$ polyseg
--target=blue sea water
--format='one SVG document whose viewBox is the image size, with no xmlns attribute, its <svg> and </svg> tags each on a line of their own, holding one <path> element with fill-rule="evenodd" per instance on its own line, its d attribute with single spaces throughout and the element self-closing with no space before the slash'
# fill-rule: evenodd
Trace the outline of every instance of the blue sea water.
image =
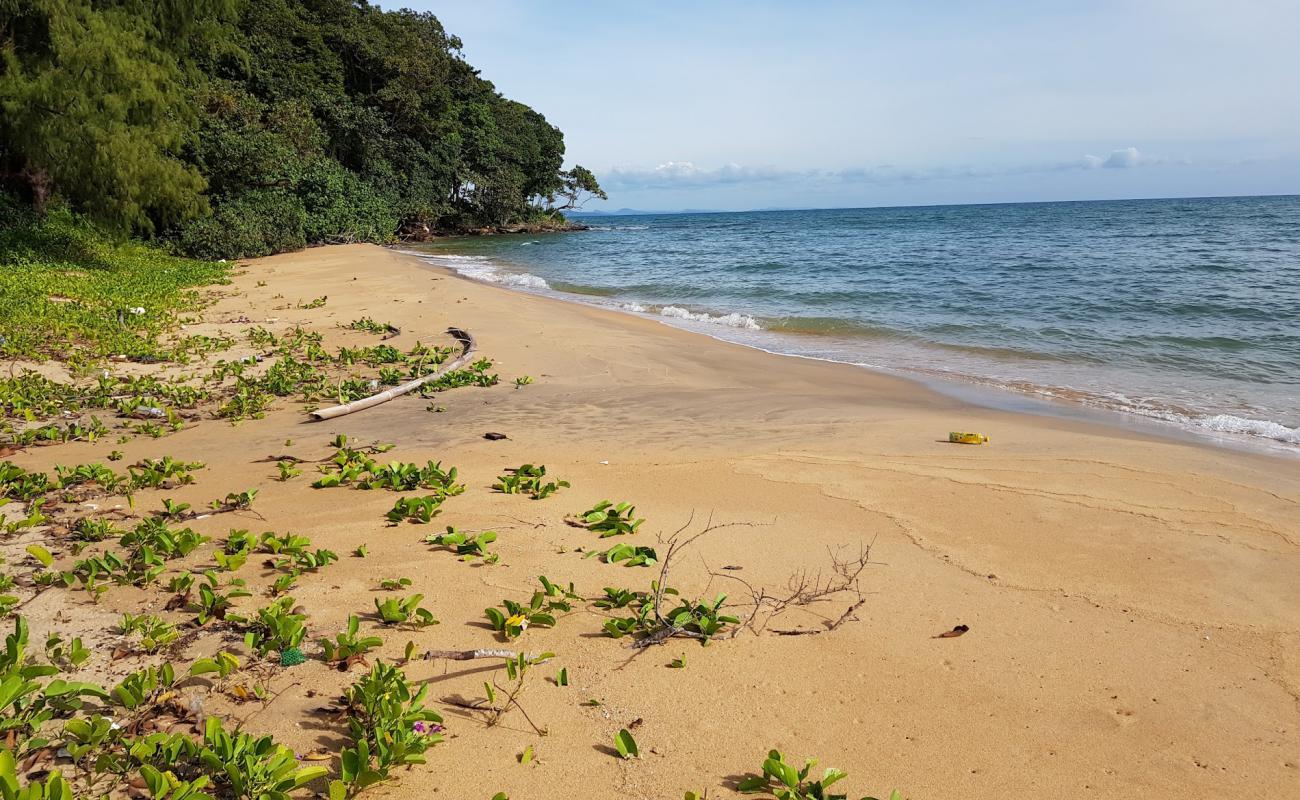
<svg viewBox="0 0 1300 800">
<path fill-rule="evenodd" d="M 1300 197 L 1287 196 L 599 217 L 586 219 L 594 229 L 582 233 L 447 239 L 419 248 L 423 257 L 473 278 L 617 308 L 777 352 L 835 360 L 934 378 L 939 377 L 1142 415 L 1194 430 L 1300 449 Z"/>
</svg>

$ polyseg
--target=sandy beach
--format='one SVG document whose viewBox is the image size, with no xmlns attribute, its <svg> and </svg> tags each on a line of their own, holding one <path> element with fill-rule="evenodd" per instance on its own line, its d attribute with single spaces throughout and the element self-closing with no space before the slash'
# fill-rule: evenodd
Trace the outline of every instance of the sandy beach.
<svg viewBox="0 0 1300 800">
<path fill-rule="evenodd" d="M 338 327 L 366 315 L 402 328 L 392 345 L 449 344 L 448 325 L 470 330 L 502 383 L 400 400 L 337 420 L 312 424 L 294 403 L 281 402 L 264 418 L 237 425 L 209 419 L 166 438 L 36 449 L 11 457 L 27 469 L 91 461 L 118 446 L 128 462 L 167 454 L 208 464 L 194 485 L 136 497 L 144 508 L 167 496 L 199 506 L 226 493 L 258 488 L 256 515 L 220 515 L 192 525 L 217 538 L 233 527 L 301 533 L 344 557 L 293 590 L 310 615 L 311 641 L 341 631 L 349 614 L 370 614 L 380 579 L 408 576 L 442 624 L 414 632 L 382 631 L 385 657 L 399 657 L 408 639 L 422 651 L 500 646 L 481 612 L 505 598 L 526 599 L 542 574 L 593 598 L 612 585 L 644 590 L 659 570 L 600 563 L 583 552 L 612 543 L 564 521 L 601 500 L 631 501 L 646 521 L 631 543 L 656 546 L 676 531 L 727 523 L 694 542 L 673 565 L 671 583 L 687 594 L 747 601 L 750 586 L 780 592 L 797 573 L 828 574 L 832 556 L 870 551 L 862 605 L 832 631 L 855 598 L 841 595 L 704 647 L 683 639 L 638 651 L 601 633 L 604 613 L 585 604 L 550 628 L 529 629 L 518 646 L 558 655 L 533 673 L 524 706 L 542 737 L 517 713 L 491 729 L 462 704 L 480 697 L 499 662 L 417 661 L 407 667 L 446 719 L 448 740 L 376 795 L 460 798 L 679 798 L 688 789 L 731 798 L 737 778 L 756 771 L 770 748 L 847 769 L 852 797 L 902 791 L 910 798 L 1300 797 L 1300 463 L 1060 418 L 1009 413 L 969 405 L 903 379 L 848 366 L 773 356 L 636 317 L 475 283 L 382 247 L 348 244 L 252 260 L 188 332 L 238 334 L 254 323 L 280 332 L 298 323 L 323 332 L 327 347 L 373 343 L 374 337 Z M 267 456 L 325 457 L 340 432 L 355 441 L 395 443 L 387 458 L 455 464 L 468 487 L 429 526 L 386 525 L 391 493 L 309 489 L 313 473 L 282 484 Z M 315 711 L 355 677 L 313 660 L 275 676 L 276 701 L 241 717 L 300 751 L 340 747 L 341 726 Z M 103 630 L 145 596 L 126 587 L 93 606 L 79 592 L 46 592 L 25 608 L 34 632 Z M 421 541 L 442 526 L 498 531 L 499 564 L 471 566 Z M 504 467 L 538 463 L 573 486 L 539 502 L 490 490 Z M 610 755 L 618 729 L 633 729 L 643 757 L 626 762 Z M 949 430 L 975 430 L 992 437 L 985 447 L 948 444 Z M 218 636 L 196 640 L 186 656 L 216 651 Z M 282 308 L 323 296 L 321 309 Z M 935 638 L 958 625 L 970 627 L 962 637 Z M 531 745 L 537 758 L 522 765 L 517 756 Z M 365 543 L 368 558 L 346 556 Z M 552 681 L 565 667 L 569 686 Z"/>
</svg>

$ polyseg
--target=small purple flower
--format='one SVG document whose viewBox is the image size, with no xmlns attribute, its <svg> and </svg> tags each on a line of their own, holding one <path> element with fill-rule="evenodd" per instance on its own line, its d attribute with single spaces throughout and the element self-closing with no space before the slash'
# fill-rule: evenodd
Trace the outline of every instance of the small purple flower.
<svg viewBox="0 0 1300 800">
<path fill-rule="evenodd" d="M 427 732 L 427 728 L 423 721 L 416 721 L 413 725 L 413 730 L 415 733 L 424 734 Z"/>
<path fill-rule="evenodd" d="M 436 724 L 430 727 L 430 733 L 440 733 L 444 731 L 444 725 Z"/>
</svg>

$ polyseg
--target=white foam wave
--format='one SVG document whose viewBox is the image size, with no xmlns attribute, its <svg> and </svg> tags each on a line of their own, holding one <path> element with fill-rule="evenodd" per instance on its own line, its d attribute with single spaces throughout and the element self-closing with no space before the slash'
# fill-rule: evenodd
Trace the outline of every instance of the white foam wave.
<svg viewBox="0 0 1300 800">
<path fill-rule="evenodd" d="M 504 285 L 521 287 L 535 289 L 550 289 L 549 285 L 544 278 L 529 273 L 497 273 L 494 281 Z"/>
<path fill-rule="evenodd" d="M 450 254 L 432 254 L 417 252 L 414 255 L 436 262 L 446 262 L 454 264 L 461 263 L 491 263 L 492 259 L 485 256 Z"/>
<path fill-rule="evenodd" d="M 507 286 L 538 290 L 550 289 L 549 284 L 542 277 L 526 272 L 520 273 L 503 271 L 490 258 L 482 256 L 446 254 L 431 255 L 420 253 L 420 257 L 431 263 L 452 268 L 461 275 L 475 280 Z"/>
<path fill-rule="evenodd" d="M 1224 413 L 1200 415 L 1190 412 L 1172 410 L 1153 405 L 1149 401 L 1135 402 L 1119 393 L 1107 393 L 1106 397 L 1111 402 L 1103 402 L 1101 405 L 1174 424 L 1186 429 L 1199 430 L 1214 433 L 1256 437 L 1290 445 L 1300 445 L 1300 428 L 1291 427 L 1274 421 L 1257 419 Z"/>
<path fill-rule="evenodd" d="M 649 310 L 647 307 L 641 304 L 633 302 L 625 302 L 621 303 L 618 303 L 618 307 L 624 310 L 639 313 L 644 313 Z"/>
<path fill-rule="evenodd" d="M 1251 435 L 1275 440 L 1284 443 L 1300 445 L 1300 428 L 1293 428 L 1276 422 L 1246 418 L 1225 414 L 1220 414 L 1212 416 L 1196 419 L 1192 422 L 1199 427 L 1216 432 Z"/>
<path fill-rule="evenodd" d="M 672 305 L 659 308 L 659 314 L 666 317 L 717 324 L 729 327 L 751 330 L 760 330 L 761 327 L 752 316 L 733 312 L 721 315 L 713 315 L 703 312 L 693 312 L 684 308 Z"/>
</svg>

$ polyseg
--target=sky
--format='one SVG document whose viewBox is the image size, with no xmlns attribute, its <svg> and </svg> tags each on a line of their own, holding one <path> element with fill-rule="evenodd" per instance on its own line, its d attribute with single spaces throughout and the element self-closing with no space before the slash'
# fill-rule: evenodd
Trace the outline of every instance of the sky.
<svg viewBox="0 0 1300 800">
<path fill-rule="evenodd" d="M 1295 0 L 1011 0 L 713 1 L 614 2 L 515 0 L 381 0 L 382 7 L 433 11 L 464 44 L 464 56 L 506 96 L 531 105 L 566 133 L 567 161 L 593 169 L 609 193 L 609 201 L 590 203 L 586 210 L 632 208 L 651 210 L 831 207 L 1300 193 L 1300 3 Z"/>
</svg>

